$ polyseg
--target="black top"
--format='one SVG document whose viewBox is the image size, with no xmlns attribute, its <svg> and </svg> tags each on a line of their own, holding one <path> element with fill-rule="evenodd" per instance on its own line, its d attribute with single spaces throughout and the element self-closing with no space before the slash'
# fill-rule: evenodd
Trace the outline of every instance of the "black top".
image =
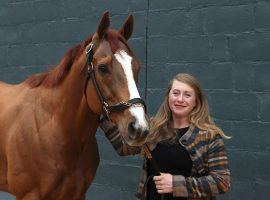
<svg viewBox="0 0 270 200">
<path fill-rule="evenodd" d="M 184 147 L 180 145 L 178 141 L 187 131 L 189 127 L 177 129 L 177 136 L 176 141 L 172 143 L 171 142 L 165 143 L 167 142 L 162 142 L 158 143 L 155 149 L 151 152 L 154 160 L 158 167 L 160 172 L 165 173 L 169 173 L 173 175 L 182 175 L 186 177 L 190 176 L 191 170 L 193 163 L 188 153 Z M 152 177 L 147 185 L 147 200 L 159 200 L 160 196 L 157 192 L 155 184 Z M 147 171 L 148 177 L 152 175 L 156 175 L 156 170 L 152 161 L 148 161 L 147 166 Z M 165 194 L 165 200 L 184 200 L 187 198 L 177 197 L 173 197 L 172 193 L 168 194 Z"/>
</svg>

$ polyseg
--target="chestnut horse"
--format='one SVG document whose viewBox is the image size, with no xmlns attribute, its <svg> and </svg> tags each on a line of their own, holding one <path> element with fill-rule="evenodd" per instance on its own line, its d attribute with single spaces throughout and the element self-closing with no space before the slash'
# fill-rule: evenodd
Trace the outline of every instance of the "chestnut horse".
<svg viewBox="0 0 270 200">
<path fill-rule="evenodd" d="M 127 42 L 133 31 L 133 18 L 130 14 L 120 30 L 109 29 L 110 19 L 107 11 L 101 19 L 96 32 L 89 38 L 69 50 L 54 69 L 47 72 L 33 75 L 20 84 L 12 85 L 0 82 L 0 190 L 8 192 L 16 196 L 16 200 L 84 200 L 86 192 L 94 178 L 99 161 L 99 154 L 95 134 L 99 124 L 99 120 L 104 108 L 107 116 L 119 127 L 123 141 L 130 145 L 137 146 L 144 143 L 148 130 L 148 124 L 144 109 L 143 102 L 140 98 L 136 85 L 140 66 Z"/>
</svg>

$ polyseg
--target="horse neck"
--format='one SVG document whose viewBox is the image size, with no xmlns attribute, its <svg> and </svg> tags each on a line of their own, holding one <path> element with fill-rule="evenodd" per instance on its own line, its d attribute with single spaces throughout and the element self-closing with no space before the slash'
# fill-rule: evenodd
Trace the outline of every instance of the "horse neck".
<svg viewBox="0 0 270 200">
<path fill-rule="evenodd" d="M 95 134 L 98 124 L 99 116 L 92 112 L 89 107 L 86 100 L 84 92 L 86 84 L 87 74 L 87 67 L 83 67 L 78 63 L 85 63 L 82 57 L 82 62 L 78 61 L 70 70 L 67 76 L 57 89 L 58 97 L 54 104 L 58 107 L 56 113 L 58 119 L 62 125 L 61 129 L 64 130 L 65 134 L 76 134 L 79 140 L 83 140 L 87 138 L 90 133 Z"/>
</svg>

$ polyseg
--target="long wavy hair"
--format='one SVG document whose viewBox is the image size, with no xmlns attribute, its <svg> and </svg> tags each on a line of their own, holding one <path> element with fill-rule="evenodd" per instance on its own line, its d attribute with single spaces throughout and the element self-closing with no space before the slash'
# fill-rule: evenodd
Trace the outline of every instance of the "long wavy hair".
<svg viewBox="0 0 270 200">
<path fill-rule="evenodd" d="M 186 84 L 190 86 L 194 90 L 196 99 L 196 105 L 192 111 L 189 117 L 189 122 L 193 124 L 197 127 L 202 130 L 209 131 L 213 137 L 216 134 L 222 135 L 221 136 L 226 139 L 230 139 L 231 137 L 225 135 L 225 133 L 215 124 L 210 115 L 209 111 L 209 107 L 206 99 L 203 93 L 199 83 L 194 76 L 186 73 L 178 73 L 169 83 L 168 88 L 163 101 L 158 111 L 155 116 L 151 120 L 151 124 L 150 128 L 151 136 L 150 140 L 159 141 L 165 136 L 160 134 L 160 130 L 170 128 L 172 120 L 172 113 L 168 102 L 169 98 L 169 94 L 172 87 L 174 81 L 178 81 Z"/>
</svg>

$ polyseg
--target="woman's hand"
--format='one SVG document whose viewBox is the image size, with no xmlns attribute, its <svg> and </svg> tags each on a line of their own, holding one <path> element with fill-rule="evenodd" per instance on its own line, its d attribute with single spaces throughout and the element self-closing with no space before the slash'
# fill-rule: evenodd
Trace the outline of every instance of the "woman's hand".
<svg viewBox="0 0 270 200">
<path fill-rule="evenodd" d="M 162 174 L 158 176 L 154 176 L 153 179 L 155 183 L 157 190 L 158 193 L 161 194 L 168 193 L 172 193 L 173 191 L 173 176 L 171 174 L 165 173 L 160 173 Z"/>
</svg>

